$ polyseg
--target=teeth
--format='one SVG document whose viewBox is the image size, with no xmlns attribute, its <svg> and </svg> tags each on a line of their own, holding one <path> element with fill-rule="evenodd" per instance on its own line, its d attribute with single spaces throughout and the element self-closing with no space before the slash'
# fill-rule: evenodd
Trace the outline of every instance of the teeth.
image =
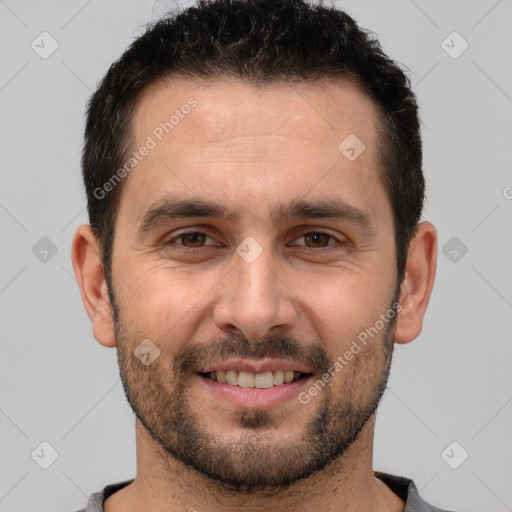
<svg viewBox="0 0 512 512">
<path fill-rule="evenodd" d="M 252 388 L 265 389 L 296 381 L 300 378 L 301 373 L 296 371 L 287 371 L 279 370 L 272 372 L 271 371 L 256 374 L 249 372 L 242 371 L 238 372 L 233 370 L 222 371 L 218 371 L 210 372 L 208 375 L 211 379 L 220 383 L 226 383 L 244 388 Z"/>
<path fill-rule="evenodd" d="M 275 385 L 280 385 L 284 383 L 284 371 L 280 370 L 274 372 L 273 383 Z"/>
<path fill-rule="evenodd" d="M 254 384 L 256 388 L 264 389 L 268 388 L 273 387 L 274 383 L 274 378 L 272 372 L 267 372 L 263 373 L 255 374 L 254 379 Z"/>
<path fill-rule="evenodd" d="M 238 385 L 238 376 L 236 371 L 232 370 L 228 370 L 226 373 L 226 380 L 228 384 L 233 385 Z"/>
<path fill-rule="evenodd" d="M 247 388 L 253 388 L 255 385 L 255 375 L 251 373 L 242 371 L 240 371 L 238 375 L 238 384 L 240 387 Z"/>
</svg>

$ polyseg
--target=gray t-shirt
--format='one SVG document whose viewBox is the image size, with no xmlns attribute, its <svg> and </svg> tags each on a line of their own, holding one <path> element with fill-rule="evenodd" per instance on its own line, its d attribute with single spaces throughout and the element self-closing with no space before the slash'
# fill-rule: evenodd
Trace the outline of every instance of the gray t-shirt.
<svg viewBox="0 0 512 512">
<path fill-rule="evenodd" d="M 375 476 L 383 482 L 397 495 L 406 503 L 404 512 L 450 512 L 435 507 L 427 503 L 420 497 L 417 489 L 413 481 L 409 479 L 380 472 L 374 472 Z M 106 486 L 102 491 L 92 494 L 85 509 L 81 510 L 77 512 L 104 512 L 103 503 L 110 496 L 119 490 L 133 482 L 133 479 L 122 482 Z"/>
</svg>

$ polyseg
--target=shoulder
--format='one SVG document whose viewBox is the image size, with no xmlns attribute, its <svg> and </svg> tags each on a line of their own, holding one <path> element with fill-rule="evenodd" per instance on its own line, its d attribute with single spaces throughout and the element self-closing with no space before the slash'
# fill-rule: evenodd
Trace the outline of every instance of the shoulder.
<svg viewBox="0 0 512 512">
<path fill-rule="evenodd" d="M 76 512 L 104 512 L 104 503 L 106 499 L 116 492 L 127 486 L 132 483 L 134 479 L 124 481 L 108 485 L 102 490 L 98 492 L 92 493 L 89 498 L 86 508 L 82 509 Z"/>
<path fill-rule="evenodd" d="M 406 503 L 404 512 L 454 512 L 438 508 L 428 503 L 423 499 L 421 497 L 414 482 L 410 479 L 400 476 L 391 475 L 386 473 L 375 471 L 374 475 L 385 484 Z"/>
</svg>

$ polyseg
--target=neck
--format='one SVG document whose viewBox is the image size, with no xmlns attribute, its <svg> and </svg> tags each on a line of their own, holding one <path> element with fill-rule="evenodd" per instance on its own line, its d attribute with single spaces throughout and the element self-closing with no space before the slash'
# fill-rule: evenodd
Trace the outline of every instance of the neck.
<svg viewBox="0 0 512 512">
<path fill-rule="evenodd" d="M 358 438 L 340 460 L 336 460 L 321 471 L 284 489 L 247 494 L 230 490 L 170 456 L 157 445 L 137 419 L 136 424 L 137 456 L 137 475 L 133 483 L 113 495 L 105 501 L 104 512 L 133 512 L 146 509 L 153 512 L 196 511 L 228 512 L 234 510 L 254 511 L 263 509 L 287 511 L 306 510 L 321 510 L 325 512 L 339 512 L 347 510 L 354 512 L 403 512 L 405 503 L 373 474 L 372 463 L 375 416 L 367 422 Z"/>
</svg>

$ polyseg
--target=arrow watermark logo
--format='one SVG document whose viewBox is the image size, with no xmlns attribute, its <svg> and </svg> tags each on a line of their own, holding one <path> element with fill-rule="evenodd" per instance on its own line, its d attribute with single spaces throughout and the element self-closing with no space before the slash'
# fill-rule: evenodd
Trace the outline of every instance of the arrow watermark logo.
<svg viewBox="0 0 512 512">
<path fill-rule="evenodd" d="M 263 249 L 259 243 L 252 237 L 247 237 L 237 246 L 236 251 L 242 259 L 248 263 L 252 263 L 260 256 L 263 251 Z"/>
<path fill-rule="evenodd" d="M 441 458 L 453 469 L 457 469 L 469 458 L 469 453 L 465 450 L 463 446 L 456 441 L 452 441 L 441 453 Z"/>
<path fill-rule="evenodd" d="M 31 458 L 43 469 L 48 469 L 57 459 L 59 455 L 57 451 L 53 447 L 49 442 L 43 441 L 33 450 L 31 454 Z"/>
<path fill-rule="evenodd" d="M 46 263 L 55 256 L 58 250 L 57 246 L 47 237 L 42 237 L 32 248 L 32 252 L 42 263 Z"/>
<path fill-rule="evenodd" d="M 134 355 L 146 366 L 148 366 L 158 358 L 160 354 L 160 349 L 149 339 L 145 339 L 138 345 L 134 351 Z"/>
<path fill-rule="evenodd" d="M 443 254 L 453 263 L 457 263 L 468 253 L 468 248 L 458 237 L 453 237 L 443 246 L 442 250 Z"/>
<path fill-rule="evenodd" d="M 441 42 L 441 48 L 453 59 L 457 59 L 467 50 L 469 46 L 468 42 L 464 39 L 460 33 L 453 31 Z"/>
<path fill-rule="evenodd" d="M 43 59 L 47 59 L 56 51 L 59 46 L 57 41 L 47 32 L 43 31 L 33 40 L 31 44 L 31 48 Z"/>
<path fill-rule="evenodd" d="M 354 161 L 365 151 L 366 147 L 364 143 L 354 134 L 350 134 L 339 144 L 338 149 L 349 161 Z"/>
</svg>

